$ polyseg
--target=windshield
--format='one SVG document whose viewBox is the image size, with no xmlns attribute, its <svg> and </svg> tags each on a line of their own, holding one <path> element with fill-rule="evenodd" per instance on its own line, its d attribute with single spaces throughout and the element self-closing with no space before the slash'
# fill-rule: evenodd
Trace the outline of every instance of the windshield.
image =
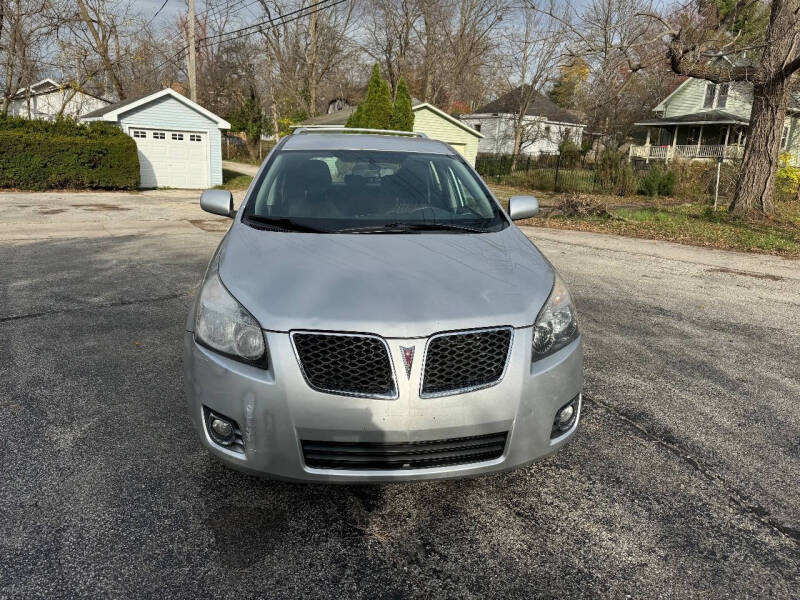
<svg viewBox="0 0 800 600">
<path fill-rule="evenodd" d="M 329 233 L 380 233 L 434 231 L 454 233 L 478 233 L 501 230 L 508 224 L 496 203 L 488 194 L 479 181 L 461 161 L 447 155 L 399 152 L 306 150 L 279 152 L 262 175 L 243 214 L 243 220 L 252 226 L 288 230 Z"/>
</svg>

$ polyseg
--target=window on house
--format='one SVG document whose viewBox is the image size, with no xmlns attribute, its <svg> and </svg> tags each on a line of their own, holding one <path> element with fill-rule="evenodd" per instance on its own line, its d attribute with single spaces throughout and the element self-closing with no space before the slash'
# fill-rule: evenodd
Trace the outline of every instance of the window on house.
<svg viewBox="0 0 800 600">
<path fill-rule="evenodd" d="M 723 83 L 718 86 L 717 99 L 716 104 L 717 108 L 724 108 L 726 107 L 729 89 L 729 83 Z"/>
<path fill-rule="evenodd" d="M 700 127 L 690 127 L 687 134 L 686 145 L 696 145 L 700 140 Z"/>
<path fill-rule="evenodd" d="M 166 139 L 166 137 L 165 132 L 155 131 L 153 133 L 153 139 L 157 139 L 162 140 Z"/>
<path fill-rule="evenodd" d="M 705 96 L 704 103 L 704 108 L 709 108 L 713 107 L 715 92 L 715 88 L 716 86 L 712 83 L 707 83 L 706 86 Z"/>
<path fill-rule="evenodd" d="M 548 125 L 544 127 L 544 136 L 547 138 L 549 138 L 551 134 L 551 126 Z"/>
<path fill-rule="evenodd" d="M 780 145 L 781 150 L 786 150 L 788 146 L 789 138 L 790 126 L 787 122 L 783 127 Z"/>
<path fill-rule="evenodd" d="M 195 142 L 200 142 L 201 140 L 201 135 L 197 134 L 190 134 L 189 139 L 190 141 Z"/>
<path fill-rule="evenodd" d="M 134 138 L 146 138 L 147 136 L 145 131 L 139 130 L 133 130 L 132 134 Z"/>
<path fill-rule="evenodd" d="M 181 133 L 172 133 L 171 136 L 172 140 L 177 141 L 183 141 L 184 137 L 185 136 Z"/>
<path fill-rule="evenodd" d="M 481 130 L 481 123 L 477 123 L 473 125 L 473 129 L 475 129 L 475 131 L 480 132 Z"/>
</svg>

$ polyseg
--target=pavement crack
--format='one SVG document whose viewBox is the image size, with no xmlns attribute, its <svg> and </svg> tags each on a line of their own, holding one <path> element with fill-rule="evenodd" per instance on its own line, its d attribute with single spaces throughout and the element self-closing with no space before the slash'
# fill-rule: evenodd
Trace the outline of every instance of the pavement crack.
<svg viewBox="0 0 800 600">
<path fill-rule="evenodd" d="M 689 454 L 677 444 L 656 435 L 640 424 L 607 402 L 590 397 L 583 393 L 583 400 L 595 405 L 613 415 L 635 429 L 647 439 L 657 443 L 684 462 L 688 464 L 710 481 L 723 489 L 727 498 L 744 513 L 764 526 L 773 529 L 790 540 L 800 547 L 800 530 L 779 523 L 767 516 L 767 511 L 759 505 L 753 505 L 748 502 L 719 475 L 713 469 Z"/>
<path fill-rule="evenodd" d="M 159 302 L 192 296 L 195 291 L 191 291 L 152 297 L 148 298 L 96 303 L 77 307 L 44 311 L 14 315 L 0 317 L 0 323 L 20 320 L 33 319 L 41 317 L 83 312 L 100 308 L 109 308 Z"/>
</svg>

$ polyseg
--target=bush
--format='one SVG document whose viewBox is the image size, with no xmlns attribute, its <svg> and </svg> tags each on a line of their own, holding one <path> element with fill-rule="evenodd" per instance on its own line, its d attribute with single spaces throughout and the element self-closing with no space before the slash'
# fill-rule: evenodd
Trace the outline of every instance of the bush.
<svg viewBox="0 0 800 600">
<path fill-rule="evenodd" d="M 559 149 L 561 160 L 561 167 L 568 168 L 574 168 L 580 163 L 581 157 L 581 150 L 575 143 L 570 140 L 566 140 L 560 144 Z"/>
<path fill-rule="evenodd" d="M 676 187 L 677 177 L 673 171 L 667 171 L 662 174 L 658 186 L 658 194 L 661 196 L 672 196 Z"/>
<path fill-rule="evenodd" d="M 624 196 L 633 194 L 637 190 L 636 181 L 636 176 L 630 164 L 621 153 L 613 151 L 606 151 L 601 156 L 597 166 L 597 177 L 603 192 Z"/>
<path fill-rule="evenodd" d="M 657 166 L 650 169 L 639 181 L 639 193 L 645 195 L 652 197 L 661 196 L 669 196 L 673 195 L 677 181 L 677 176 L 675 172 L 670 170 L 663 170 Z"/>
<path fill-rule="evenodd" d="M 674 181 L 672 194 L 685 200 L 700 201 L 707 201 L 709 197 L 713 197 L 716 180 L 716 162 L 702 161 L 676 160 L 669 165 L 669 172 L 673 174 Z M 724 185 L 720 184 L 720 196 L 725 195 Z"/>
<path fill-rule="evenodd" d="M 76 123 L 70 120 L 61 120 L 53 122 L 7 118 L 0 120 L 0 187 L 9 187 L 38 190 L 56 188 L 132 189 L 139 185 L 139 163 L 134 140 L 110 123 L 96 122 L 86 125 Z"/>
<path fill-rule="evenodd" d="M 787 153 L 780 155 L 780 165 L 776 172 L 775 190 L 779 200 L 787 201 L 797 197 L 800 184 L 800 168 L 791 166 L 790 161 L 792 156 Z"/>
<path fill-rule="evenodd" d="M 645 175 L 641 177 L 639 184 L 639 188 L 638 192 L 646 196 L 653 197 L 657 196 L 659 192 L 659 184 L 662 175 L 660 168 L 654 167 L 648 171 Z"/>
</svg>

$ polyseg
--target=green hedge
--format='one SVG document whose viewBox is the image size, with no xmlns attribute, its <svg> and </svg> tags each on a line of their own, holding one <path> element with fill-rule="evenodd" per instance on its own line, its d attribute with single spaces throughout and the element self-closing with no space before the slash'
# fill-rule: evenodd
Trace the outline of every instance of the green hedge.
<svg viewBox="0 0 800 600">
<path fill-rule="evenodd" d="M 55 188 L 131 189 L 139 186 L 139 163 L 134 140 L 110 123 L 78 124 L 68 119 L 53 122 L 7 118 L 0 120 L 0 187 L 41 190 Z"/>
</svg>

